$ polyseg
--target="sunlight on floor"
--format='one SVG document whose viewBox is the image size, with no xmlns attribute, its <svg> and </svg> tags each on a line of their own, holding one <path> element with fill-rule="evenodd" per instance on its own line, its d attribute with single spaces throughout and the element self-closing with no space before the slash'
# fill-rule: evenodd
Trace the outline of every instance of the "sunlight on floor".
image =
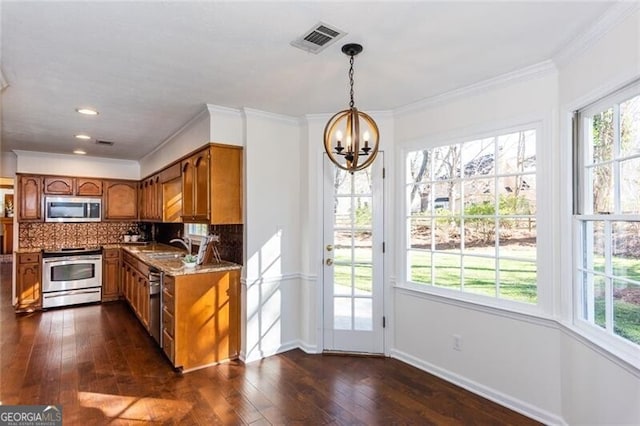
<svg viewBox="0 0 640 426">
<path fill-rule="evenodd" d="M 81 406 L 89 408 L 95 408 L 102 411 L 106 417 L 133 421 L 137 420 L 166 422 L 170 420 L 174 421 L 178 421 L 188 413 L 194 404 L 188 402 L 165 399 L 142 397 L 144 398 L 123 396 L 89 392 L 78 392 L 78 401 Z"/>
</svg>

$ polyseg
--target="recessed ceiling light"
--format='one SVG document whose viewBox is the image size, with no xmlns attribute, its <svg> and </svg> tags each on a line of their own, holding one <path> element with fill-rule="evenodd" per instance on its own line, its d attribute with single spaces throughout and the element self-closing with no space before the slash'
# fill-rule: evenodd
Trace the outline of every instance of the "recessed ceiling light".
<svg viewBox="0 0 640 426">
<path fill-rule="evenodd" d="M 99 114 L 97 111 L 89 108 L 76 108 L 76 111 L 79 113 L 86 115 L 90 115 L 94 116 Z"/>
<path fill-rule="evenodd" d="M 90 140 L 91 138 L 91 136 L 84 134 L 79 134 L 75 135 L 75 138 L 83 140 Z"/>
<path fill-rule="evenodd" d="M 77 149 L 73 151 L 74 154 L 83 155 L 87 154 L 86 153 L 85 151 L 78 149 Z"/>
</svg>

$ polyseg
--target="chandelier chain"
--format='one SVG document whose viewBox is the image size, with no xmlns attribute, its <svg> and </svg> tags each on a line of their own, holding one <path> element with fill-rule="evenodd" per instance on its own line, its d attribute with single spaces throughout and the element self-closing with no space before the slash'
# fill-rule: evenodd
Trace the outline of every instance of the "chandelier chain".
<svg viewBox="0 0 640 426">
<path fill-rule="evenodd" d="M 352 55 L 351 54 L 350 61 L 349 77 L 350 81 L 350 108 L 354 108 L 354 77 L 353 79 L 354 73 L 353 65 L 354 63 L 354 56 Z"/>
</svg>

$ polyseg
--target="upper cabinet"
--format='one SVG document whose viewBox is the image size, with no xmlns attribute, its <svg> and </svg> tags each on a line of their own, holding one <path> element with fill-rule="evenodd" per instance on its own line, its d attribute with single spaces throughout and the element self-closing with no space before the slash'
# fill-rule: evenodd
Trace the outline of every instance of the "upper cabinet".
<svg viewBox="0 0 640 426">
<path fill-rule="evenodd" d="M 213 224 L 242 224 L 242 147 L 219 145 L 211 145 L 181 161 L 182 173 L 182 222 L 207 222 Z"/>
<path fill-rule="evenodd" d="M 211 202 L 210 221 L 211 224 L 243 224 L 243 152 L 242 147 L 218 145 L 213 145 L 210 147 L 211 157 L 211 185 L 210 198 Z"/>
<path fill-rule="evenodd" d="M 74 195 L 75 191 L 75 183 L 76 179 L 72 177 L 46 176 L 44 178 L 43 192 L 47 195 Z"/>
<path fill-rule="evenodd" d="M 83 196 L 102 196 L 103 192 L 103 182 L 101 179 L 83 178 L 76 178 L 76 195 Z"/>
<path fill-rule="evenodd" d="M 202 222 L 209 221 L 209 203 L 210 171 L 209 166 L 210 154 L 207 148 L 182 161 L 183 202 L 182 209 L 182 218 L 184 222 Z"/>
<path fill-rule="evenodd" d="M 43 193 L 47 195 L 68 195 L 91 196 L 102 196 L 102 180 L 93 178 L 83 178 L 55 176 L 44 176 Z"/>
<path fill-rule="evenodd" d="M 160 182 L 160 174 L 158 173 L 138 183 L 138 196 L 139 216 L 141 220 L 158 222 L 162 221 L 162 186 Z"/>
<path fill-rule="evenodd" d="M 137 208 L 137 182 L 131 181 L 104 180 L 103 217 L 104 220 L 117 220 L 124 221 L 137 220 L 138 215 Z"/>
<path fill-rule="evenodd" d="M 19 175 L 18 180 L 18 221 L 43 221 L 42 206 L 42 201 L 41 196 L 42 192 L 43 180 L 42 176 L 32 175 Z"/>
</svg>

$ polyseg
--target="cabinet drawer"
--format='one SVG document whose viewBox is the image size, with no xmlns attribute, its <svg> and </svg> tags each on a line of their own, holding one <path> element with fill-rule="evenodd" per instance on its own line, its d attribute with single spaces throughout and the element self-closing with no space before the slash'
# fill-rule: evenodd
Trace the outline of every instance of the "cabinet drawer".
<svg viewBox="0 0 640 426">
<path fill-rule="evenodd" d="M 173 314 L 166 309 L 166 308 L 167 307 L 163 308 L 163 316 L 162 320 L 163 330 L 171 336 L 174 337 L 175 335 L 175 324 Z"/>
<path fill-rule="evenodd" d="M 163 303 L 164 309 L 170 313 L 171 314 L 175 314 L 174 299 L 175 301 L 173 294 L 169 293 L 166 288 L 165 290 L 164 288 L 162 295 L 163 299 Z"/>
<path fill-rule="evenodd" d="M 38 253 L 20 253 L 22 254 L 18 254 L 18 263 L 22 264 L 25 263 L 39 263 L 40 261 L 40 254 Z"/>
<path fill-rule="evenodd" d="M 103 255 L 105 259 L 119 258 L 119 249 L 105 249 Z"/>
<path fill-rule="evenodd" d="M 175 363 L 175 349 L 174 340 L 166 331 L 163 331 L 163 349 L 166 355 L 168 356 L 172 363 Z"/>
</svg>

